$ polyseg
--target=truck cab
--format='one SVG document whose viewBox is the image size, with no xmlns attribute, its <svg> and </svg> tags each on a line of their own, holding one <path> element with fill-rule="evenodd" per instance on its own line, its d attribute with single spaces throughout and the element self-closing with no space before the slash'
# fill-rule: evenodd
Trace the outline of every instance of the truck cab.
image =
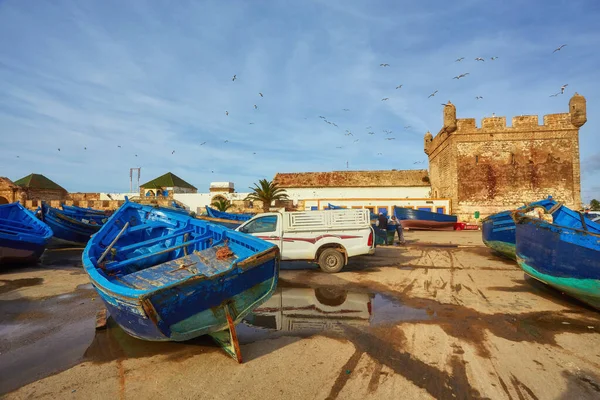
<svg viewBox="0 0 600 400">
<path fill-rule="evenodd" d="M 338 272 L 347 264 L 349 257 L 367 254 L 373 254 L 375 250 L 374 233 L 369 221 L 369 210 L 341 210 L 310 211 L 302 212 L 275 212 L 259 214 L 240 226 L 235 230 L 252 235 L 277 245 L 280 250 L 281 259 L 285 261 L 298 260 L 317 262 L 322 270 L 326 272 Z"/>
</svg>

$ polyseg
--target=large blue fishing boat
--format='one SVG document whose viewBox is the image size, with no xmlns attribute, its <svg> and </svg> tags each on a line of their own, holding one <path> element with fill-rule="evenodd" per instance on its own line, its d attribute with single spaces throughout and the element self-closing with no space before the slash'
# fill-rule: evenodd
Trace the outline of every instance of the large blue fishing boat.
<svg viewBox="0 0 600 400">
<path fill-rule="evenodd" d="M 53 234 L 50 227 L 35 217 L 35 215 L 24 207 L 18 202 L 9 204 L 0 205 L 0 263 L 9 262 L 32 262 L 36 261 L 44 251 L 48 242 Z"/>
<path fill-rule="evenodd" d="M 48 225 L 52 230 L 54 234 L 52 241 L 55 245 L 67 245 L 84 246 L 89 240 L 92 235 L 99 231 L 102 225 L 108 220 L 109 216 L 92 215 L 80 213 L 76 211 L 66 211 L 51 207 L 44 202 L 42 202 L 40 215 L 40 219 Z"/>
<path fill-rule="evenodd" d="M 560 204 L 552 214 L 547 213 L 536 215 L 531 215 L 537 210 L 542 210 L 534 206 L 514 211 L 512 215 L 516 225 L 516 255 L 518 263 L 525 273 L 596 308 L 600 309 L 600 224 L 585 218 L 583 214 L 572 210 Z"/>
<path fill-rule="evenodd" d="M 70 212 L 80 214 L 86 214 L 106 215 L 105 211 L 91 208 L 86 208 L 75 206 L 70 206 L 65 204 L 61 204 L 61 208 L 66 212 Z"/>
<path fill-rule="evenodd" d="M 209 333 L 231 355 L 241 362 L 234 326 L 256 307 L 268 299 L 276 288 L 279 272 L 279 252 L 276 246 L 260 239 L 166 209 L 126 202 L 88 243 L 83 253 L 84 268 L 115 321 L 129 334 L 140 339 L 156 341 L 183 341 Z"/>
<path fill-rule="evenodd" d="M 507 210 L 488 216 L 482 220 L 482 237 L 484 244 L 488 247 L 504 256 L 516 260 L 515 247 L 515 223 L 512 217 L 513 210 Z M 531 203 L 530 206 L 538 206 L 549 210 L 557 204 L 550 195 L 547 199 Z M 524 206 L 517 209 L 523 209 L 528 206 Z"/>
</svg>

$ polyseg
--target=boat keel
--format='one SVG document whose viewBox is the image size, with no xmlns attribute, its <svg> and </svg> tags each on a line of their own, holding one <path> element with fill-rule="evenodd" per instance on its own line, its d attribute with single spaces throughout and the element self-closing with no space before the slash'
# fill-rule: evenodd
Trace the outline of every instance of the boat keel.
<svg viewBox="0 0 600 400">
<path fill-rule="evenodd" d="M 228 355 L 237 360 L 238 363 L 242 364 L 242 357 L 236 330 L 230 310 L 229 304 L 224 304 L 223 307 L 228 324 L 228 328 L 225 330 L 208 334 L 212 337 L 212 338 Z"/>
</svg>

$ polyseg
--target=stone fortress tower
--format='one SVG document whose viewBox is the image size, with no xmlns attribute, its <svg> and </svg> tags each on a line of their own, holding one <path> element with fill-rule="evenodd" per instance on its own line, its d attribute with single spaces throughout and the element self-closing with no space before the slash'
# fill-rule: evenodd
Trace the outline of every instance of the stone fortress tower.
<svg viewBox="0 0 600 400">
<path fill-rule="evenodd" d="M 570 99 L 568 113 L 543 115 L 543 124 L 539 125 L 538 116 L 520 116 L 512 118 L 512 126 L 507 126 L 505 117 L 487 117 L 482 119 L 481 127 L 477 128 L 475 119 L 456 119 L 456 106 L 448 102 L 443 111 L 443 127 L 435 137 L 428 131 L 424 138 L 424 151 L 428 155 L 432 198 L 452 198 L 452 213 L 458 215 L 459 220 L 474 222 L 474 212 L 479 210 L 481 218 L 499 211 L 520 206 L 524 203 L 534 201 L 552 195 L 555 199 L 576 210 L 581 208 L 580 166 L 579 153 L 579 128 L 587 122 L 585 98 L 577 93 Z"/>
</svg>

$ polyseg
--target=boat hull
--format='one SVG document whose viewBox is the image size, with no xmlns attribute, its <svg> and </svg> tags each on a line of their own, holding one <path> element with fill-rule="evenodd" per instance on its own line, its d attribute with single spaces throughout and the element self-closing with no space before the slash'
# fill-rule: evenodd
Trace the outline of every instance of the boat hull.
<svg viewBox="0 0 600 400">
<path fill-rule="evenodd" d="M 244 213 L 238 214 L 219 211 L 208 206 L 204 206 L 207 212 L 208 217 L 212 218 L 228 220 L 239 223 L 240 224 L 250 219 L 254 216 L 250 214 L 242 214 Z"/>
<path fill-rule="evenodd" d="M 432 212 L 428 211 L 411 209 L 410 208 L 394 207 L 394 214 L 398 220 L 402 221 L 409 220 L 422 221 L 441 222 L 451 223 L 452 229 L 457 220 L 456 216 L 439 213 Z"/>
<path fill-rule="evenodd" d="M 28 243 L 16 243 L 12 244 L 3 242 L 0 246 L 0 264 L 15 263 L 33 263 L 37 261 L 43 253 L 46 246 L 35 245 Z"/>
<path fill-rule="evenodd" d="M 538 221 L 527 220 L 516 224 L 516 256 L 518 264 L 525 273 L 600 310 L 600 238 L 596 235 L 582 231 L 567 228 Z"/>
<path fill-rule="evenodd" d="M 76 220 L 75 220 L 55 209 L 45 206 L 43 209 L 43 220 L 52 230 L 54 234 L 53 243 L 55 245 L 70 245 L 85 246 L 92 235 L 100 230 L 101 225 L 95 225 L 85 224 Z"/>
<path fill-rule="evenodd" d="M 169 290 L 157 293 L 147 298 L 125 298 L 109 292 L 93 282 L 94 286 L 99 293 L 111 316 L 129 334 L 137 338 L 150 341 L 185 341 L 200 336 L 228 329 L 228 323 L 222 305 L 228 304 L 234 312 L 233 319 L 236 324 L 271 297 L 277 286 L 279 267 L 279 261 L 274 258 L 271 262 L 245 273 L 237 279 L 228 276 L 218 280 L 200 282 L 174 287 Z M 186 293 L 185 299 L 176 295 L 182 292 Z M 234 279 L 239 282 L 237 286 L 230 283 Z"/>
<path fill-rule="evenodd" d="M 399 220 L 400 223 L 404 229 L 427 230 L 454 230 L 455 222 L 445 221 L 418 220 L 408 219 L 406 220 Z"/>
</svg>

